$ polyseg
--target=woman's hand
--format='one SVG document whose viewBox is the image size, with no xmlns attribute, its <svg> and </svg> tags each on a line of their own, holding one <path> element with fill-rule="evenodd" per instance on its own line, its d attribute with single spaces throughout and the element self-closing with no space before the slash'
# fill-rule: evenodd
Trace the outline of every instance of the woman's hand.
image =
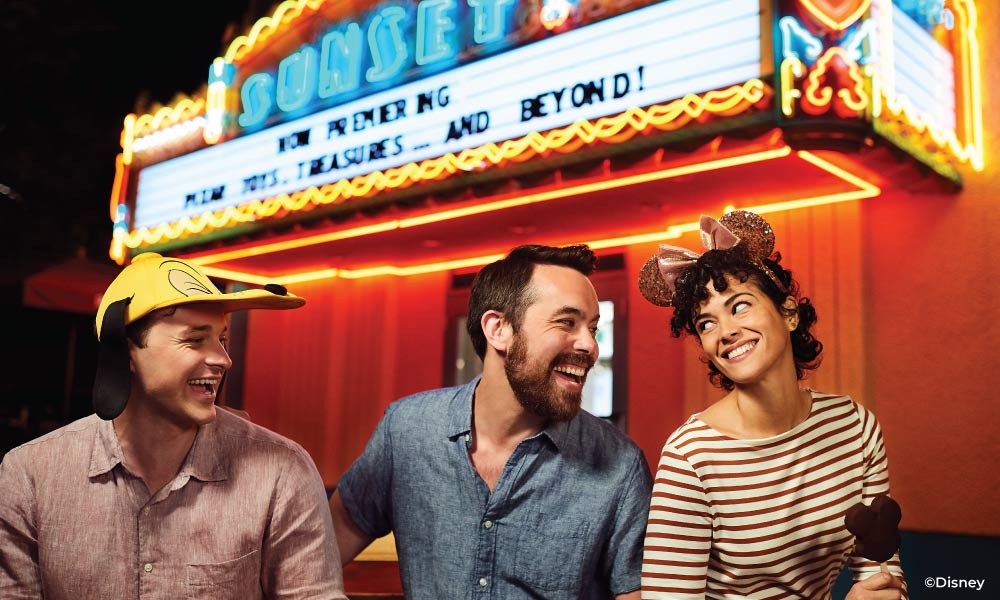
<svg viewBox="0 0 1000 600">
<path fill-rule="evenodd" d="M 845 600 L 898 600 L 903 597 L 902 590 L 902 581 L 898 578 L 886 573 L 878 573 L 864 580 L 855 583 L 845 598 Z"/>
</svg>

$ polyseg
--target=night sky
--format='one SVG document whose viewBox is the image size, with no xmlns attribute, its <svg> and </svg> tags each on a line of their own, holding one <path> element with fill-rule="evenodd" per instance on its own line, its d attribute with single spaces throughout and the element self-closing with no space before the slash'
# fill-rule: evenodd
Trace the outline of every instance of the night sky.
<svg viewBox="0 0 1000 600">
<path fill-rule="evenodd" d="M 0 457 L 8 449 L 91 412 L 90 400 L 97 350 L 92 315 L 25 307 L 22 300 L 24 278 L 82 254 L 94 261 L 114 267 L 108 255 L 111 233 L 108 207 L 123 120 L 129 112 L 149 112 L 155 102 L 171 105 L 176 93 L 193 94 L 204 85 L 212 59 L 224 53 L 231 39 L 246 32 L 257 18 L 270 13 L 275 4 L 250 0 L 214 0 L 163 2 L 129 2 L 122 0 L 1 0 L 0 5 L 0 199 L 2 203 L 0 281 L 0 309 L 7 347 L 0 387 Z M 137 10 L 145 12 L 157 11 L 154 17 L 143 17 Z"/>
<path fill-rule="evenodd" d="M 204 84 L 211 61 L 223 53 L 232 38 L 245 32 L 258 17 L 269 13 L 273 4 L 251 0 L 211 0 L 152 3 L 117 0 L 5 0 L 0 3 L 0 167 L 0 200 L 3 204 L 2 255 L 8 258 L 0 276 L 5 301 L 18 294 L 18 284 L 27 275 L 84 252 L 92 259 L 110 262 L 107 255 L 111 234 L 108 206 L 123 119 L 130 111 L 147 111 L 157 102 L 169 105 L 177 93 L 192 94 Z"/>
</svg>

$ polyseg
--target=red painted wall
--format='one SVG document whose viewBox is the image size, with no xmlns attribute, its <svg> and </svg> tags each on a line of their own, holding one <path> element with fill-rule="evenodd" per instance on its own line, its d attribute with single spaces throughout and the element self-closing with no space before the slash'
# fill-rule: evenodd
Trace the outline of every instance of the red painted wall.
<svg viewBox="0 0 1000 600">
<path fill-rule="evenodd" d="M 1000 471 L 994 466 L 999 432 L 994 376 L 1000 371 L 1000 174 L 997 167 L 1000 105 L 992 92 L 1000 88 L 1000 67 L 990 57 L 1000 54 L 997 37 L 983 33 L 1000 30 L 997 5 L 980 1 L 979 11 L 984 77 L 983 86 L 987 171 L 979 174 L 964 168 L 965 185 L 962 191 L 906 192 L 912 180 L 883 185 L 884 195 L 868 200 L 769 216 L 777 234 L 778 248 L 819 310 L 818 336 L 827 346 L 824 363 L 807 384 L 823 391 L 846 393 L 874 410 L 883 427 L 890 461 L 892 487 L 903 508 L 905 529 L 1000 536 Z M 448 273 L 415 277 L 325 281 L 291 287 L 310 301 L 300 311 L 250 313 L 244 404 L 255 421 L 300 441 L 313 456 L 327 484 L 333 484 L 363 448 L 386 405 L 404 394 L 441 386 Z M 656 248 L 650 245 L 623 249 L 630 288 L 628 303 L 628 429 L 654 466 L 664 439 L 688 416 L 722 395 L 707 385 L 694 343 L 669 338 L 666 311 L 646 304 L 633 285 L 640 267 Z M 697 239 L 689 234 L 676 243 L 697 249 Z"/>
</svg>

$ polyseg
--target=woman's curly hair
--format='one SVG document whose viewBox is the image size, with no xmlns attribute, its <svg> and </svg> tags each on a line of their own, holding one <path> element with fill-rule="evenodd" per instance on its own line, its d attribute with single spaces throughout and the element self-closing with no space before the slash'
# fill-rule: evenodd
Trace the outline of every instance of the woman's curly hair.
<svg viewBox="0 0 1000 600">
<path fill-rule="evenodd" d="M 694 319 L 700 311 L 700 304 L 710 296 L 707 287 L 711 282 L 714 289 L 721 293 L 730 286 L 725 276 L 731 276 L 741 282 L 752 280 L 771 300 L 779 312 L 787 317 L 795 313 L 783 306 L 788 295 L 794 297 L 797 303 L 798 325 L 791 333 L 791 338 L 797 378 L 804 379 L 806 371 L 818 368 L 823 345 L 809 331 L 817 320 L 816 310 L 808 298 L 800 297 L 798 284 L 792 278 L 791 272 L 780 267 L 781 254 L 776 254 L 774 260 L 766 259 L 762 262 L 782 283 L 789 292 L 783 292 L 768 275 L 750 260 L 743 246 L 739 244 L 730 249 L 707 251 L 676 279 L 672 304 L 674 311 L 670 324 L 672 335 L 679 338 L 684 332 L 698 336 Z M 712 383 L 727 390 L 732 390 L 736 384 L 721 373 L 709 360 L 709 378 Z"/>
</svg>

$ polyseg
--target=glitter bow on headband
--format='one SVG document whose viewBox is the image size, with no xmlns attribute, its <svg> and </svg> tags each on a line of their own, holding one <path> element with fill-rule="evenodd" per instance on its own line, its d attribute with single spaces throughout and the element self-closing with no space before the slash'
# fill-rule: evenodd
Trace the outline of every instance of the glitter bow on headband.
<svg viewBox="0 0 1000 600">
<path fill-rule="evenodd" d="M 741 243 L 746 247 L 748 259 L 774 282 L 782 292 L 788 291 L 785 286 L 762 261 L 773 253 L 775 238 L 770 225 L 759 215 L 745 211 L 731 211 L 718 220 L 703 214 L 700 220 L 700 230 L 702 242 L 707 250 L 728 250 Z M 640 274 L 639 287 L 642 294 L 650 302 L 658 306 L 671 307 L 677 277 L 696 263 L 701 254 L 677 246 L 659 245 L 659 252 L 646 262 Z"/>
</svg>

